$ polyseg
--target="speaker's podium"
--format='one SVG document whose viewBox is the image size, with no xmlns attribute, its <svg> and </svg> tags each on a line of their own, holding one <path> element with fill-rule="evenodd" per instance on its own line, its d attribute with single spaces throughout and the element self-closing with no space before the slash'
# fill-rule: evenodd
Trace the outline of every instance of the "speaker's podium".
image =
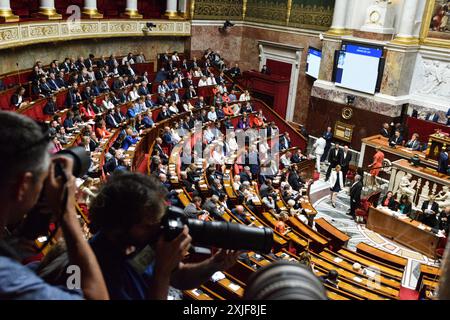
<svg viewBox="0 0 450 320">
<path fill-rule="evenodd" d="M 274 109 L 282 118 L 286 118 L 286 112 L 288 103 L 290 79 L 286 78 L 286 77 L 274 74 L 267 75 L 253 70 L 245 71 L 242 76 L 247 88 L 251 90 L 254 97 L 263 100 L 270 107 Z"/>
</svg>

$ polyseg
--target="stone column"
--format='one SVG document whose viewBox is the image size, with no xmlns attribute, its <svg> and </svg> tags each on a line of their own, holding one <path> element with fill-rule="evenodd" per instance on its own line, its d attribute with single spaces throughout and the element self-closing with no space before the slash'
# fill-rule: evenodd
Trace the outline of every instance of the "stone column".
<svg viewBox="0 0 450 320">
<path fill-rule="evenodd" d="M 139 14 L 138 9 L 138 1 L 136 0 L 127 0 L 126 3 L 126 7 L 125 12 L 121 15 L 124 17 L 126 17 L 132 19 L 142 19 L 143 17 L 143 15 Z"/>
<path fill-rule="evenodd" d="M 178 12 L 180 17 L 187 18 L 188 16 L 188 0 L 179 0 L 178 3 Z"/>
<path fill-rule="evenodd" d="M 414 36 L 415 23 L 419 2 L 419 0 L 407 0 L 409 1 L 404 1 L 404 3 L 399 25 L 398 32 L 395 39 L 393 41 L 394 43 L 403 44 L 418 44 L 419 40 L 417 36 Z"/>
<path fill-rule="evenodd" d="M 102 14 L 98 12 L 97 4 L 97 0 L 86 0 L 84 1 L 83 16 L 85 17 L 93 19 L 99 19 L 103 18 L 103 14 Z"/>
<path fill-rule="evenodd" d="M 346 29 L 346 18 L 348 15 L 349 1 L 347 0 L 336 0 L 334 9 L 332 25 L 329 31 L 328 32 L 329 34 L 338 35 L 343 35 L 348 33 Z"/>
<path fill-rule="evenodd" d="M 41 18 L 49 19 L 50 20 L 55 20 L 62 19 L 62 15 L 56 12 L 54 0 L 40 0 L 39 12 L 38 13 L 33 15 L 33 16 Z"/>
<path fill-rule="evenodd" d="M 13 13 L 10 6 L 10 0 L 0 0 L 0 22 L 4 23 L 5 22 L 15 22 L 19 21 L 19 16 L 13 14 Z"/>
<path fill-rule="evenodd" d="M 169 18 L 170 19 L 175 19 L 179 18 L 178 14 L 177 13 L 177 7 L 178 1 L 176 0 L 167 0 L 166 5 L 166 9 L 165 16 Z"/>
</svg>

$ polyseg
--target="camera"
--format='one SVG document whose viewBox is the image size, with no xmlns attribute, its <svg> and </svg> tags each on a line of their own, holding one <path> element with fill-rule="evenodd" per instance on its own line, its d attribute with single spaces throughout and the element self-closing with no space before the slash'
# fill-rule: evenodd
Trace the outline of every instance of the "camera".
<svg viewBox="0 0 450 320">
<path fill-rule="evenodd" d="M 201 220 L 188 218 L 184 216 L 183 210 L 177 207 L 169 206 L 162 220 L 161 227 L 166 240 L 171 241 L 177 237 L 182 232 L 185 225 L 187 225 L 191 236 L 193 245 L 205 247 L 214 247 L 235 250 L 247 250 L 265 253 L 269 253 L 273 246 L 273 230 L 266 227 L 263 228 L 251 227 L 235 223 L 221 222 L 216 221 L 212 222 L 206 222 Z"/>
<path fill-rule="evenodd" d="M 64 156 L 73 159 L 73 173 L 72 171 L 73 176 L 80 178 L 87 174 L 89 168 L 91 164 L 91 160 L 89 155 L 86 150 L 82 147 L 72 147 L 74 148 L 65 149 L 60 151 L 55 155 L 60 156 Z M 56 176 L 63 176 L 63 169 L 60 163 L 56 163 L 55 172 Z"/>
</svg>

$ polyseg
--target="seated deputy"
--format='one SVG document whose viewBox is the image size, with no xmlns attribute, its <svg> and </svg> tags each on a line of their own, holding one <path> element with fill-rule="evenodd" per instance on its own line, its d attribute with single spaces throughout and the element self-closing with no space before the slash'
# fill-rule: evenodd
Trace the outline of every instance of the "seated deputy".
<svg viewBox="0 0 450 320">
<path fill-rule="evenodd" d="M 166 241 L 160 227 L 161 220 L 166 211 L 165 198 L 167 193 L 158 181 L 151 177 L 134 173 L 115 173 L 100 190 L 98 195 L 92 202 L 90 208 L 92 219 L 91 231 L 96 233 L 90 242 L 102 270 L 111 299 L 134 299 L 138 300 L 151 299 L 167 300 L 169 286 L 184 290 L 196 288 L 209 279 L 215 272 L 228 269 L 236 262 L 237 252 L 219 250 L 215 255 L 199 263 L 183 263 L 182 261 L 189 249 L 191 241 L 187 225 L 179 236 L 172 241 Z"/>
</svg>

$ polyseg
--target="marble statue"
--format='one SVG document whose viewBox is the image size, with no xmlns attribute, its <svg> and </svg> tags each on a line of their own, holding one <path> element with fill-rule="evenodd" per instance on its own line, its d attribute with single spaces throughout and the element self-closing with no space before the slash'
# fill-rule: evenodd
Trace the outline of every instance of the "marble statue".
<svg viewBox="0 0 450 320">
<path fill-rule="evenodd" d="M 411 202 L 413 200 L 415 193 L 415 192 L 414 188 L 416 184 L 416 181 L 410 181 L 412 177 L 411 173 L 407 173 L 404 177 L 402 177 L 400 182 L 398 195 L 401 197 L 401 195 L 405 194 L 409 196 Z"/>
<path fill-rule="evenodd" d="M 421 193 L 419 197 L 419 200 L 417 204 L 417 207 L 421 208 L 422 205 L 424 201 L 428 200 L 430 190 L 429 186 L 430 182 L 428 181 L 426 181 L 422 188 Z"/>
<path fill-rule="evenodd" d="M 440 209 L 444 209 L 445 207 L 450 206 L 450 191 L 448 186 L 443 186 L 442 191 L 437 194 L 435 199 L 436 203 L 438 203 Z"/>
</svg>

